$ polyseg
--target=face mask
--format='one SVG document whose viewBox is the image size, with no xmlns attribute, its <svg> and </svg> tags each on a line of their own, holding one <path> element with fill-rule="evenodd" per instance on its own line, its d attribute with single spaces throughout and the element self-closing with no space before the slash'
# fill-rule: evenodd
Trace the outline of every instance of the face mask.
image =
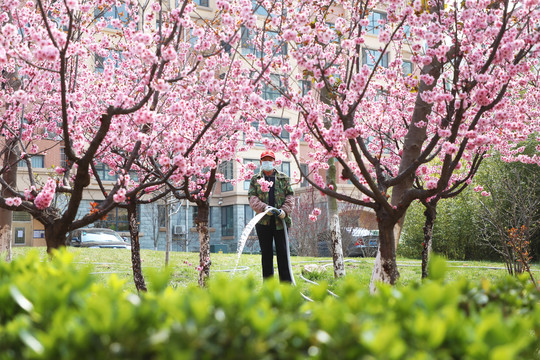
<svg viewBox="0 0 540 360">
<path fill-rule="evenodd" d="M 274 169 L 274 165 L 272 161 L 262 161 L 261 167 L 263 171 L 270 171 Z"/>
</svg>

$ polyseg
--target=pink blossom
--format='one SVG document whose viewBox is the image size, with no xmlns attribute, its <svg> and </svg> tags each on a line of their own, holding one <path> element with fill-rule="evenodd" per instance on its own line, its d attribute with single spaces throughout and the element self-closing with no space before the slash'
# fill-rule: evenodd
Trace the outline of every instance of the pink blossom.
<svg viewBox="0 0 540 360">
<path fill-rule="evenodd" d="M 79 2 L 76 0 L 66 0 L 66 4 L 68 8 L 68 9 L 72 10 L 76 10 L 79 6 Z"/>
<path fill-rule="evenodd" d="M 54 197 L 55 192 L 56 188 L 56 183 L 54 179 L 49 178 L 47 182 L 40 193 L 35 197 L 34 203 L 38 209 L 44 209 L 49 207 Z"/>
<path fill-rule="evenodd" d="M 272 186 L 273 184 L 273 182 L 264 180 L 264 178 L 262 178 L 258 180 L 257 181 L 261 187 L 261 190 L 264 192 L 268 192 Z"/>
<path fill-rule="evenodd" d="M 124 202 L 126 199 L 126 189 L 124 188 L 120 188 L 117 192 L 117 193 L 113 195 L 113 198 L 114 202 L 119 203 Z"/>
<path fill-rule="evenodd" d="M 490 196 L 490 193 L 486 191 L 482 191 L 481 194 L 483 196 L 487 196 L 485 197 Z"/>
<path fill-rule="evenodd" d="M 17 33 L 17 29 L 14 25 L 10 24 L 3 25 L 2 32 L 6 38 L 10 38 L 14 37 Z"/>
<path fill-rule="evenodd" d="M 475 188 L 474 186 L 474 191 L 477 192 L 479 192 L 483 190 L 483 186 L 479 185 L 478 184 Z"/>
<path fill-rule="evenodd" d="M 438 180 L 436 179 L 429 179 L 425 184 L 427 189 L 432 190 L 430 189 L 435 189 L 437 186 Z"/>
</svg>

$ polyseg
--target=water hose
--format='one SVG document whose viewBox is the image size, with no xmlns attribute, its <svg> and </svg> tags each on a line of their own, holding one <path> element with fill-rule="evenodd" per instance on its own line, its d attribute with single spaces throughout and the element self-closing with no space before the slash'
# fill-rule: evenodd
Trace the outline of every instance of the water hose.
<svg viewBox="0 0 540 360">
<path fill-rule="evenodd" d="M 232 275 L 235 273 L 238 266 L 239 260 L 244 248 L 246 242 L 249 235 L 257 223 L 267 214 L 280 211 L 276 208 L 270 207 L 265 212 L 257 214 L 246 226 L 243 231 L 240 237 L 237 252 L 237 261 L 234 269 Z M 286 224 L 285 219 L 281 219 L 284 228 L 286 248 L 286 253 L 288 270 L 290 274 L 291 278 L 291 283 L 296 286 L 296 284 L 292 270 L 290 258 L 290 253 L 288 233 Z"/>
</svg>

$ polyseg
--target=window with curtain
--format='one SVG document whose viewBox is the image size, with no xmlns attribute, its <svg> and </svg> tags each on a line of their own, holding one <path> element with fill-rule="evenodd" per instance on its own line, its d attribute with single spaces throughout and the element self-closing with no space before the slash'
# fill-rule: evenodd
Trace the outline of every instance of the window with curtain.
<svg viewBox="0 0 540 360">
<path fill-rule="evenodd" d="M 28 155 L 31 156 L 30 160 L 32 168 L 34 169 L 39 168 L 44 168 L 44 155 Z M 25 160 L 20 160 L 18 163 L 18 167 L 23 167 L 23 168 L 27 166 Z"/>
</svg>

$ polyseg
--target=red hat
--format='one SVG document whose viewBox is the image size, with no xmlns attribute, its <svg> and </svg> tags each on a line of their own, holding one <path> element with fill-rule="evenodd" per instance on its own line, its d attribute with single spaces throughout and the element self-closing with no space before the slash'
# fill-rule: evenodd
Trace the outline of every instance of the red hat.
<svg viewBox="0 0 540 360">
<path fill-rule="evenodd" d="M 270 151 L 265 151 L 261 154 L 260 159 L 263 159 L 265 157 L 270 157 L 274 159 L 275 161 L 275 156 L 274 152 Z"/>
</svg>

